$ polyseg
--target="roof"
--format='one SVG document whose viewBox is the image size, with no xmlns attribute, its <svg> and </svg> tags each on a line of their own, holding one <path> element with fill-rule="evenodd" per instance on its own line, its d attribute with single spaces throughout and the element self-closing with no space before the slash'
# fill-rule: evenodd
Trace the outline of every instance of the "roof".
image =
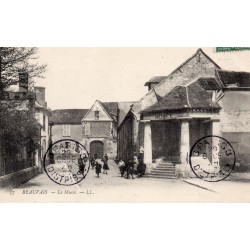
<svg viewBox="0 0 250 250">
<path fill-rule="evenodd" d="M 202 88 L 206 90 L 219 90 L 224 87 L 223 86 L 223 85 L 213 77 L 202 77 L 198 79 L 198 81 Z"/>
<path fill-rule="evenodd" d="M 100 102 L 103 106 L 112 119 L 116 122 L 117 122 L 118 105 L 118 102 L 101 102 L 100 100 Z"/>
<path fill-rule="evenodd" d="M 222 84 L 226 87 L 250 87 L 250 73 L 248 72 L 237 72 L 233 71 L 217 70 L 217 75 Z"/>
<path fill-rule="evenodd" d="M 56 124 L 81 124 L 81 121 L 85 114 L 87 113 L 88 109 L 59 109 L 57 110 L 53 110 L 50 118 L 50 122 L 52 122 Z"/>
<path fill-rule="evenodd" d="M 136 102 L 119 102 L 118 105 L 119 110 L 118 123 L 118 127 L 119 127 L 125 118 L 128 113 L 131 109 L 132 105 Z"/>
<path fill-rule="evenodd" d="M 175 87 L 171 92 L 166 95 L 158 102 L 145 110 L 141 111 L 141 113 L 146 113 L 162 111 L 174 111 L 186 109 L 207 109 L 211 110 L 216 109 L 221 109 L 217 102 L 212 102 L 212 93 L 209 93 L 201 87 L 199 83 L 196 81 L 191 84 L 186 86 L 180 85 Z"/>
<path fill-rule="evenodd" d="M 171 75 L 177 71 L 183 66 L 187 63 L 193 58 L 200 52 L 206 57 L 219 69 L 220 69 L 220 66 L 216 63 L 200 48 L 194 53 L 194 54 L 185 61 L 173 71 L 170 75 Z"/>
<path fill-rule="evenodd" d="M 148 81 L 143 85 L 146 86 L 147 86 L 151 83 L 159 83 L 167 77 L 168 76 L 155 76 L 153 77 Z"/>
</svg>

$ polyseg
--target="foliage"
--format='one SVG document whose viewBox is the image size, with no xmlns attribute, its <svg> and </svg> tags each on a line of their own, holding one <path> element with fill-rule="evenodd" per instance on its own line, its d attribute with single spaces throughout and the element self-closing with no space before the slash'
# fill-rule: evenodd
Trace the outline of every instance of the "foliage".
<svg viewBox="0 0 250 250">
<path fill-rule="evenodd" d="M 38 124 L 35 118 L 34 112 L 30 110 L 19 110 L 11 108 L 8 103 L 8 108 L 5 106 L 4 109 L 1 103 L 0 108 L 2 110 L 0 120 L 0 125 L 2 145 L 4 146 L 6 152 L 13 154 L 17 154 L 22 148 L 26 147 L 28 154 L 30 155 L 35 152 L 35 151 L 39 146 L 38 139 L 40 134 Z"/>
<path fill-rule="evenodd" d="M 35 77 L 43 77 L 43 73 L 44 73 L 46 69 L 46 65 L 39 65 L 37 60 L 38 58 L 38 49 L 34 47 L 29 48 L 25 47 L 0 47 L 0 91 L 5 89 L 11 85 L 18 83 L 19 79 L 18 72 L 26 72 L 29 77 L 29 86 L 33 86 Z"/>
</svg>

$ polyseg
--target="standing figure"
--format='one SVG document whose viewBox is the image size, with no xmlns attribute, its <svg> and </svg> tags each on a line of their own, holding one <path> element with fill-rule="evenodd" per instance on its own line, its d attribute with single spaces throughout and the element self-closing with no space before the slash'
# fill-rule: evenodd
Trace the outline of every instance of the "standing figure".
<svg viewBox="0 0 250 250">
<path fill-rule="evenodd" d="M 94 169 L 96 164 L 96 162 L 93 156 L 90 160 L 91 165 L 92 169 Z"/>
<path fill-rule="evenodd" d="M 103 167 L 103 174 L 106 174 L 107 176 L 107 170 L 109 170 L 108 162 L 107 161 L 105 157 L 105 155 L 102 160 L 103 164 L 104 162 Z"/>
<path fill-rule="evenodd" d="M 79 172 L 83 175 L 84 175 L 85 167 L 85 165 L 84 156 L 80 155 L 78 160 Z"/>
<path fill-rule="evenodd" d="M 95 167 L 96 172 L 98 179 L 99 177 L 99 175 L 101 172 L 102 165 L 100 163 L 96 162 Z"/>
<path fill-rule="evenodd" d="M 133 164 L 133 167 L 134 173 L 137 173 L 139 162 L 137 156 L 134 156 L 134 157 L 131 163 Z"/>
<path fill-rule="evenodd" d="M 131 160 L 127 162 L 126 171 L 126 173 L 125 178 L 126 176 L 128 180 L 130 178 L 130 174 L 133 180 L 135 178 L 133 177 L 134 171 L 134 165 L 133 160 L 132 162 Z"/>
<path fill-rule="evenodd" d="M 123 177 L 125 172 L 125 163 L 122 159 L 121 157 L 118 163 L 118 166 L 120 171 L 121 177 Z"/>
<path fill-rule="evenodd" d="M 138 178 L 143 176 L 144 175 L 145 175 L 146 170 L 146 166 L 140 158 L 137 170 Z"/>
<path fill-rule="evenodd" d="M 106 153 L 104 156 L 104 158 L 108 163 L 108 155 Z"/>
<path fill-rule="evenodd" d="M 143 146 L 140 146 L 139 151 L 139 160 L 142 160 L 143 162 L 144 156 L 144 150 Z"/>
</svg>

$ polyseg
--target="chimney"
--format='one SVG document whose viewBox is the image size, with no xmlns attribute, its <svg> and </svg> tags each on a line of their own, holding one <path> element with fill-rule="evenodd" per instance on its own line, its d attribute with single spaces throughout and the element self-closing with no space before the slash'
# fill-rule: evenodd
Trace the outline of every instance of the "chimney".
<svg viewBox="0 0 250 250">
<path fill-rule="evenodd" d="M 28 90 L 28 73 L 26 72 L 19 72 L 19 92 L 27 92 Z"/>
<path fill-rule="evenodd" d="M 38 103 L 39 104 L 45 107 L 46 107 L 47 103 L 46 105 L 45 98 L 45 87 L 34 87 L 35 92 L 36 96 L 36 100 Z"/>
</svg>

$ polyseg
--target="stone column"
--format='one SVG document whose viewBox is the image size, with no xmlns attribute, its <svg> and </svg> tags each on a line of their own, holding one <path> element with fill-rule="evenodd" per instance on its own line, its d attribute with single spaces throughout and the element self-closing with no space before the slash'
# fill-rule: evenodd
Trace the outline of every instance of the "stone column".
<svg viewBox="0 0 250 250">
<path fill-rule="evenodd" d="M 219 160 L 220 148 L 219 149 L 220 138 L 216 137 L 212 137 L 212 143 L 213 147 L 212 152 L 212 165 L 215 172 L 218 172 L 220 169 L 220 164 Z M 215 136 L 221 136 L 220 124 L 220 120 L 212 120 L 212 135 Z"/>
<path fill-rule="evenodd" d="M 144 163 L 147 165 L 152 164 L 152 143 L 151 130 L 151 126 L 150 121 L 144 121 Z"/>
<path fill-rule="evenodd" d="M 189 160 L 190 146 L 190 138 L 189 125 L 189 121 L 187 120 L 183 120 L 181 124 L 181 138 L 180 153 L 181 163 L 182 165 L 186 165 L 189 164 Z"/>
</svg>

